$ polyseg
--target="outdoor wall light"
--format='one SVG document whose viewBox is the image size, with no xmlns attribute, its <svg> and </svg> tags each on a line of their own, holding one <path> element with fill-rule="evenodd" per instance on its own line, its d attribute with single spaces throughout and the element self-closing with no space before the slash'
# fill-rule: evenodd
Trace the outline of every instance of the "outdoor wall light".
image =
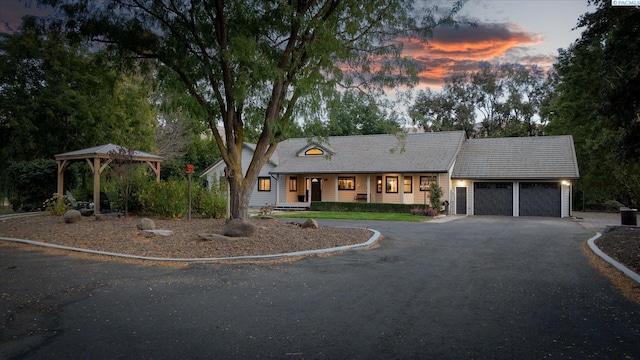
<svg viewBox="0 0 640 360">
<path fill-rule="evenodd" d="M 563 180 L 562 183 L 563 186 L 569 186 L 570 184 L 570 182 L 569 181 Z"/>
</svg>

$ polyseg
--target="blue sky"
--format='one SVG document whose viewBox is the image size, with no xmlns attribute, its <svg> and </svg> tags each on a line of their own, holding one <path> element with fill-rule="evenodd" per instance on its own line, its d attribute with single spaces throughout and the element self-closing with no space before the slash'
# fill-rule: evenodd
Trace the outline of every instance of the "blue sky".
<svg viewBox="0 0 640 360">
<path fill-rule="evenodd" d="M 545 68 L 550 67 L 554 61 L 558 48 L 566 48 L 580 36 L 580 30 L 572 30 L 576 25 L 579 17 L 586 12 L 595 10 L 587 6 L 587 0 L 469 0 L 456 18 L 461 21 L 470 21 L 478 25 L 473 27 L 462 25 L 458 29 L 448 28 L 440 28 L 435 31 L 433 39 L 427 43 L 414 41 L 405 43 L 405 54 L 413 57 L 419 61 L 423 68 L 420 87 L 440 87 L 444 76 L 455 70 L 472 70 L 477 68 L 478 61 L 506 62 L 515 62 L 525 64 L 536 64 Z M 41 15 L 47 11 L 37 7 L 35 0 L 0 0 L 0 31 L 19 27 L 21 15 L 29 14 Z"/>
</svg>

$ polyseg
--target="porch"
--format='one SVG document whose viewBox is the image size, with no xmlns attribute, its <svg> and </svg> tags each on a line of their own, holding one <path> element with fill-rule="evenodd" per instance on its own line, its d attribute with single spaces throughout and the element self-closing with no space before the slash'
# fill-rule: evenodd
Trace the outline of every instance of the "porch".
<svg viewBox="0 0 640 360">
<path fill-rule="evenodd" d="M 449 185 L 450 181 L 447 173 L 395 173 L 373 174 L 287 174 L 271 175 L 276 182 L 275 191 L 274 208 L 281 210 L 302 210 L 309 209 L 312 201 L 337 202 L 386 203 L 425 205 L 429 199 L 429 184 L 439 184 L 443 189 L 444 195 L 443 199 L 448 200 Z"/>
</svg>

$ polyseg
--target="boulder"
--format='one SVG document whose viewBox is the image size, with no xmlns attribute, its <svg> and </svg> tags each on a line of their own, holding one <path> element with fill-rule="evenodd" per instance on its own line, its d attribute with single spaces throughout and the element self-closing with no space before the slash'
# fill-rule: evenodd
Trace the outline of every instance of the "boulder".
<svg viewBox="0 0 640 360">
<path fill-rule="evenodd" d="M 318 229 L 319 227 L 319 226 L 316 220 L 312 219 L 308 219 L 300 226 L 303 228 Z"/>
<path fill-rule="evenodd" d="M 169 230 L 155 230 L 152 229 L 148 230 L 142 230 L 140 231 L 140 235 L 147 238 L 151 238 L 155 236 L 155 235 L 162 236 L 169 236 L 173 235 L 173 231 Z"/>
<path fill-rule="evenodd" d="M 223 235 L 231 237 L 250 237 L 254 235 L 256 230 L 254 225 L 247 220 L 243 219 L 233 219 L 228 221 L 223 230 Z"/>
<path fill-rule="evenodd" d="M 155 229 L 155 225 L 154 221 L 148 218 L 141 218 L 137 223 L 137 228 L 140 230 L 153 230 Z"/>
<path fill-rule="evenodd" d="M 80 211 L 71 209 L 65 212 L 63 216 L 65 223 L 76 223 L 80 221 L 82 216 L 80 212 Z"/>
</svg>

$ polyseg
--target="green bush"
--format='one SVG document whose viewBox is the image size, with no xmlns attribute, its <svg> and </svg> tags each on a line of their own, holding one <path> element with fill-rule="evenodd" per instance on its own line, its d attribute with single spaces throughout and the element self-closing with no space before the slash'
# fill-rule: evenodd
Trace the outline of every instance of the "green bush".
<svg viewBox="0 0 640 360">
<path fill-rule="evenodd" d="M 400 204 L 378 203 L 340 202 L 311 202 L 311 211 L 323 211 L 366 212 L 389 213 L 410 213 L 411 211 L 416 205 L 412 204 Z"/>
<path fill-rule="evenodd" d="M 194 209 L 199 216 L 203 218 L 222 218 L 226 216 L 226 199 L 213 192 L 211 192 L 202 186 L 197 186 L 197 192 L 195 199 Z"/>
<path fill-rule="evenodd" d="M 32 161 L 11 163 L 8 168 L 10 192 L 12 194 L 10 200 L 14 211 L 32 211 L 40 209 L 45 200 L 51 198 L 56 191 L 57 187 L 57 173 L 58 169 L 56 160 L 50 159 L 37 159 Z M 78 177 L 65 173 L 65 188 L 67 189 L 75 187 L 74 180 Z"/>
<path fill-rule="evenodd" d="M 618 212 L 620 207 L 624 206 L 623 204 L 615 200 L 609 200 L 605 201 L 593 201 L 585 203 L 585 210 L 590 211 Z"/>
<path fill-rule="evenodd" d="M 153 214 L 169 218 L 182 218 L 187 214 L 188 206 L 188 180 L 167 180 L 169 181 L 153 182 L 141 189 L 136 193 L 136 197 L 141 206 L 141 211 L 144 213 Z M 198 182 L 192 182 L 192 214 L 196 214 L 204 218 L 223 218 L 226 214 L 226 200 L 215 192 L 210 192 Z"/>
<path fill-rule="evenodd" d="M 442 187 L 437 184 L 431 184 L 431 189 L 429 197 L 431 206 L 435 211 L 436 215 L 439 213 L 441 207 L 440 202 L 441 199 L 443 195 L 443 192 Z"/>
<path fill-rule="evenodd" d="M 41 207 L 43 210 L 48 212 L 52 215 L 62 215 L 68 210 L 72 208 L 71 202 L 66 195 L 60 195 L 56 193 L 52 197 L 44 201 Z"/>
<path fill-rule="evenodd" d="M 186 181 L 169 180 L 171 181 L 151 182 L 148 187 L 141 189 L 137 194 L 137 198 L 142 208 L 142 212 L 150 213 L 170 218 L 180 218 L 185 215 L 188 205 L 188 190 Z"/>
</svg>

